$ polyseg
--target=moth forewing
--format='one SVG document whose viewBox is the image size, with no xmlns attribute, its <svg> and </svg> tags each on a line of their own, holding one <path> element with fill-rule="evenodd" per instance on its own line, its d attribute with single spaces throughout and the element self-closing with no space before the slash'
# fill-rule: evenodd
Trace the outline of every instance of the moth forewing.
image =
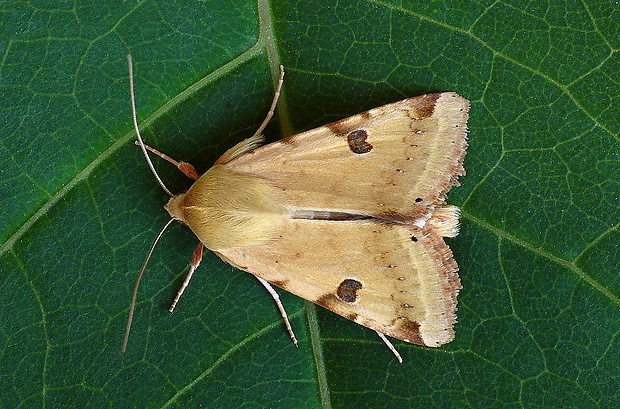
<svg viewBox="0 0 620 409">
<path fill-rule="evenodd" d="M 365 326 L 399 339 L 427 346 L 438 346 L 453 339 L 452 325 L 455 321 L 456 295 L 460 286 L 452 254 L 442 238 L 429 227 L 422 229 L 412 226 L 376 222 L 367 220 L 345 222 L 302 220 L 290 220 L 279 229 L 277 241 L 256 246 L 232 248 L 218 251 L 224 259 L 280 287 Z M 304 241 L 295 240 L 296 236 L 304 236 Z"/>
<path fill-rule="evenodd" d="M 464 174 L 463 163 L 466 147 L 466 124 L 469 102 L 452 92 L 419 96 L 383 106 L 322 127 L 311 130 L 259 148 L 250 155 L 239 156 L 229 163 L 234 171 L 267 180 L 281 191 L 281 200 L 287 208 L 298 209 L 330 210 L 368 215 L 381 219 L 397 219 L 412 221 L 430 213 L 428 208 L 443 203 L 450 187 L 456 185 L 458 176 Z M 356 153 L 360 143 L 359 136 L 351 143 L 351 134 L 363 134 L 367 151 Z"/>
</svg>

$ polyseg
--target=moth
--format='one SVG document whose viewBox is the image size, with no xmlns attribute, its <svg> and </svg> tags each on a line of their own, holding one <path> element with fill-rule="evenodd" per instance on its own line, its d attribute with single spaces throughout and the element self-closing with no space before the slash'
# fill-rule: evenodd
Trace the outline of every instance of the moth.
<svg viewBox="0 0 620 409">
<path fill-rule="evenodd" d="M 454 339 L 458 293 L 461 288 L 457 265 L 444 238 L 457 236 L 459 229 L 459 208 L 446 204 L 446 194 L 465 173 L 463 162 L 467 146 L 468 100 L 450 92 L 422 95 L 389 104 L 262 146 L 262 132 L 273 115 L 283 82 L 283 68 L 269 114 L 255 134 L 225 152 L 201 177 L 190 164 L 173 160 L 144 144 L 140 136 L 136 114 L 131 61 L 129 56 L 130 83 L 133 119 L 138 141 L 154 174 L 171 197 L 165 208 L 173 219 L 182 222 L 194 232 L 200 242 L 194 253 L 189 273 L 171 307 L 172 311 L 201 260 L 203 245 L 226 262 L 257 277 L 274 298 L 293 341 L 297 342 L 283 307 L 272 284 L 375 331 L 401 361 L 399 354 L 385 335 L 407 342 L 437 348 Z M 196 182 L 187 192 L 173 196 L 155 173 L 147 151 L 154 153 L 173 163 Z M 139 283 L 154 244 L 136 282 L 123 348 L 126 348 Z"/>
</svg>

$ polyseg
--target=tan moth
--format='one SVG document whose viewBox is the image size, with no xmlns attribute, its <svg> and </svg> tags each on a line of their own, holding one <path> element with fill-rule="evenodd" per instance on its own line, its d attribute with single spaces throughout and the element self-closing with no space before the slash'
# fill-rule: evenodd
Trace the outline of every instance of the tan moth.
<svg viewBox="0 0 620 409">
<path fill-rule="evenodd" d="M 139 144 L 156 178 L 171 198 L 165 207 L 171 217 L 151 248 L 136 282 L 123 347 L 125 352 L 136 300 L 138 285 L 155 244 L 167 226 L 174 220 L 184 222 L 201 241 L 195 251 L 189 272 L 170 309 L 174 308 L 201 259 L 204 245 L 228 263 L 257 277 L 274 298 L 293 341 L 297 343 L 284 309 L 272 284 L 376 331 L 401 362 L 400 356 L 385 335 L 419 345 L 438 347 L 453 340 L 458 296 L 461 285 L 453 254 L 443 238 L 457 236 L 459 227 L 459 208 L 445 204 L 446 194 L 464 172 L 463 162 L 467 146 L 467 125 L 469 102 L 455 93 L 448 92 L 422 95 L 389 104 L 262 146 L 262 132 L 273 115 L 283 80 L 283 69 L 269 114 L 254 135 L 225 152 L 207 172 L 200 176 L 190 164 L 175 161 L 142 143 L 136 116 L 131 59 L 128 55 L 133 121 Z M 151 151 L 174 164 L 196 182 L 185 194 L 173 195 L 158 177 L 146 151 Z"/>
</svg>

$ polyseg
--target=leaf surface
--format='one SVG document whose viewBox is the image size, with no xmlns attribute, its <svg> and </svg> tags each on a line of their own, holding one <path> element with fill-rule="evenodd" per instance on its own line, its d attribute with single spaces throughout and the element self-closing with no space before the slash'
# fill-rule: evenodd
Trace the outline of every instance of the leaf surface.
<svg viewBox="0 0 620 409">
<path fill-rule="evenodd" d="M 620 407 L 619 333 L 620 323 L 620 140 L 620 9 L 612 2 L 572 2 L 284 1 L 210 0 L 200 3 L 153 1 L 46 3 L 8 2 L 2 7 L 0 81 L 0 357 L 0 407 L 267 407 L 271 408 L 428 407 Z M 287 72 L 277 115 L 265 132 L 272 141 L 376 106 L 428 92 L 455 91 L 471 100 L 469 148 L 462 185 L 450 191 L 449 202 L 463 207 L 461 236 L 450 240 L 463 279 L 455 341 L 437 350 L 394 341 L 405 362 L 400 366 L 373 332 L 280 291 L 300 343 L 298 349 L 291 343 L 269 295 L 252 276 L 233 269 L 208 252 L 174 314 L 166 310 L 183 278 L 196 241 L 190 231 L 180 226 L 169 229 L 156 250 L 139 293 L 136 319 L 127 354 L 119 355 L 133 282 L 150 244 L 168 217 L 162 207 L 167 199 L 154 180 L 133 141 L 126 61 L 129 52 L 134 58 L 138 115 L 144 138 L 155 147 L 204 171 L 228 148 L 253 133 L 267 112 L 281 63 Z M 158 172 L 174 192 L 182 192 L 192 183 L 164 162 L 156 161 Z"/>
</svg>

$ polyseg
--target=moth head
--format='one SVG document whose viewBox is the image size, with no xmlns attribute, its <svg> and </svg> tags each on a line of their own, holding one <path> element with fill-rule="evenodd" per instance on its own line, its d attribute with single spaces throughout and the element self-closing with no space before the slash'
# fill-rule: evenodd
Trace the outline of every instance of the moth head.
<svg viewBox="0 0 620 409">
<path fill-rule="evenodd" d="M 185 216 L 183 208 L 185 200 L 185 194 L 180 194 L 170 198 L 168 202 L 164 207 L 168 212 L 173 219 L 178 220 L 185 223 Z"/>
</svg>

